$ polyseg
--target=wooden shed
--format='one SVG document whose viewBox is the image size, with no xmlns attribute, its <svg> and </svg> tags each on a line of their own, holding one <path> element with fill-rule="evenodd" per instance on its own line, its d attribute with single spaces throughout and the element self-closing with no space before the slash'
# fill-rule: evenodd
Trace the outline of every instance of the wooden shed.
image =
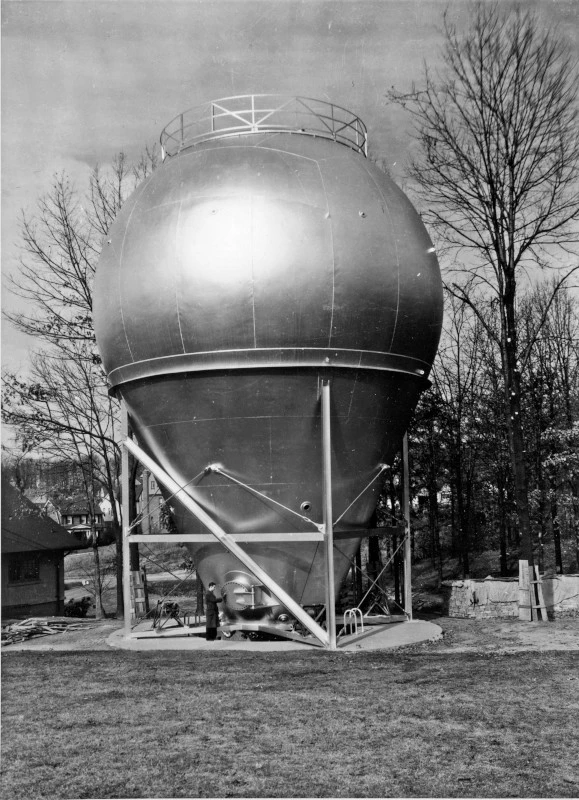
<svg viewBox="0 0 579 800">
<path fill-rule="evenodd" d="M 62 615 L 64 607 L 64 557 L 67 552 L 87 547 L 50 517 L 41 515 L 36 506 L 3 478 L 2 483 L 1 535 L 1 575 L 2 579 L 1 600 L 3 620 L 24 617 Z"/>
</svg>

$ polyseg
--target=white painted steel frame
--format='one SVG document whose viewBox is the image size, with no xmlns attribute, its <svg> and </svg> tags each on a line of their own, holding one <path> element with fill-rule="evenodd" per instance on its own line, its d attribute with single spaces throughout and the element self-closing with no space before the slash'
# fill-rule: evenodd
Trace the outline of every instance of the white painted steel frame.
<svg viewBox="0 0 579 800">
<path fill-rule="evenodd" d="M 336 650 L 335 591 L 333 525 L 331 464 L 331 419 L 330 396 L 330 381 L 325 379 L 322 383 L 322 426 L 323 472 L 323 527 L 325 543 L 326 579 L 326 620 L 329 640 L 328 645 L 330 650 Z"/>
<path fill-rule="evenodd" d="M 122 545 L 123 571 L 123 608 L 125 637 L 131 634 L 131 591 L 130 560 L 129 521 L 130 515 L 129 492 L 129 452 L 127 448 L 122 448 L 121 472 L 122 476 L 122 491 L 121 495 L 122 507 L 123 534 Z M 129 436 L 128 412 L 124 402 L 121 402 L 121 433 L 123 440 L 127 440 Z"/>
<path fill-rule="evenodd" d="M 191 498 L 171 475 L 162 468 L 126 435 L 124 442 L 123 456 L 126 460 L 126 469 L 122 474 L 128 477 L 128 452 L 132 453 L 144 466 L 152 472 L 156 479 L 175 495 L 179 495 L 180 502 L 211 532 L 210 541 L 218 540 L 249 569 L 296 618 L 325 646 L 332 651 L 336 648 L 335 593 L 331 483 L 331 429 L 330 406 L 330 383 L 326 379 L 322 385 L 322 412 L 324 520 L 321 532 L 307 532 L 299 534 L 270 534 L 277 539 L 300 541 L 318 541 L 323 537 L 325 544 L 326 576 L 326 608 L 327 632 L 305 612 L 303 608 L 274 581 L 237 543 L 236 538 L 242 541 L 250 541 L 247 534 L 232 535 L 227 533 Z M 129 542 L 165 540 L 169 536 L 175 541 L 176 535 L 144 535 L 130 534 L 128 526 L 124 526 L 123 547 L 124 560 L 123 567 L 123 582 L 125 613 L 125 633 L 130 635 L 130 579 Z M 128 423 L 125 411 L 123 432 L 128 433 Z M 256 538 L 264 541 L 264 534 L 255 534 Z M 123 496 L 128 496 L 128 486 L 124 487 Z M 194 539 L 187 537 L 179 541 Z"/>
<path fill-rule="evenodd" d="M 239 533 L 227 533 L 228 538 L 235 542 L 253 543 L 260 542 L 324 542 L 323 532 L 313 531 L 307 532 Z M 215 543 L 215 536 L 211 534 L 130 534 L 130 542 L 156 542 L 173 543 L 177 540 L 184 543 Z"/>
<path fill-rule="evenodd" d="M 128 415 L 123 402 L 121 423 L 123 436 L 122 475 L 123 520 L 129 520 L 128 487 L 129 451 L 170 491 L 179 496 L 182 504 L 210 530 L 211 534 L 190 534 L 179 537 L 175 534 L 132 534 L 129 525 L 123 524 L 123 586 L 125 635 L 130 637 L 131 629 L 130 542 L 213 542 L 217 540 L 239 559 L 274 595 L 326 648 L 333 650 L 337 649 L 336 634 L 334 561 L 333 555 L 334 537 L 332 517 L 330 381 L 324 379 L 322 386 L 323 513 L 323 524 L 320 531 L 283 533 L 228 534 L 194 501 L 174 479 L 145 453 L 128 435 Z M 326 588 L 326 607 L 327 633 L 305 612 L 303 608 L 274 581 L 237 543 L 254 541 L 324 541 L 325 546 Z M 407 433 L 403 439 L 404 508 L 405 525 L 404 578 L 405 613 L 412 619 L 411 555 L 408 444 Z"/>
</svg>

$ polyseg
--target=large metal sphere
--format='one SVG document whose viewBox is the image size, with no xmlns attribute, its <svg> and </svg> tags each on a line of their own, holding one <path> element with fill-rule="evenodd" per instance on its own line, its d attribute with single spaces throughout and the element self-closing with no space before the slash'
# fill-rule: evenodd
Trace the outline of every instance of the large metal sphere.
<svg viewBox="0 0 579 800">
<path fill-rule="evenodd" d="M 252 365 L 324 366 L 328 357 L 332 365 L 398 368 L 418 376 L 428 373 L 438 342 L 442 309 L 441 286 L 436 257 L 423 224 L 404 194 L 374 164 L 345 146 L 306 136 L 270 133 L 202 143 L 165 162 L 125 203 L 102 254 L 96 279 L 94 320 L 99 344 L 112 385 L 152 375 Z"/>
<path fill-rule="evenodd" d="M 432 244 L 416 211 L 396 185 L 363 155 L 326 139 L 287 133 L 255 133 L 199 143 L 167 161 L 127 200 L 104 248 L 96 277 L 94 315 L 97 338 L 112 387 L 126 400 L 142 446 L 175 475 L 228 532 L 313 530 L 302 517 L 320 522 L 322 497 L 319 380 L 325 376 L 332 380 L 332 412 L 334 503 L 336 518 L 358 496 L 383 462 L 388 462 L 396 452 L 436 353 L 442 318 L 441 280 Z M 323 602 L 323 559 L 317 545 L 251 544 L 245 550 L 301 603 Z M 203 581 L 236 582 L 245 569 L 218 544 L 191 547 Z M 337 527 L 348 529 L 368 525 L 380 487 L 378 483 L 356 501 Z M 360 542 L 342 542 L 336 557 L 336 582 L 338 587 Z M 219 474 L 204 472 L 216 461 L 230 475 L 292 510 L 285 511 Z M 201 526 L 173 501 L 182 532 L 202 531 Z"/>
</svg>

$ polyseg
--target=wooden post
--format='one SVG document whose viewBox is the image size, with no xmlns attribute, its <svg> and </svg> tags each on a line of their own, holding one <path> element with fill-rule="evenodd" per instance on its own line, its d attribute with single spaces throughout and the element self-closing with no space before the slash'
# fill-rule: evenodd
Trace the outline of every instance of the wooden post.
<svg viewBox="0 0 579 800">
<path fill-rule="evenodd" d="M 145 604 L 145 614 L 148 615 L 150 611 L 149 595 L 148 588 L 147 577 L 147 573 L 144 565 L 141 570 L 143 578 L 143 584 Z"/>
<path fill-rule="evenodd" d="M 134 614 L 136 619 L 145 616 L 147 610 L 146 607 L 146 602 L 143 576 L 140 570 L 136 571 L 131 570 L 132 588 L 132 595 Z"/>
<path fill-rule="evenodd" d="M 532 601 L 531 588 L 529 577 L 529 565 L 527 560 L 519 560 L 519 619 L 523 621 L 532 621 Z"/>
<path fill-rule="evenodd" d="M 129 451 L 125 445 L 122 450 L 121 485 L 123 536 L 122 544 L 123 574 L 123 597 L 124 619 L 124 632 L 127 637 L 131 634 L 131 581 L 129 531 L 130 517 L 129 484 L 130 480 L 129 469 Z M 129 425 L 126 404 L 121 402 L 121 432 L 123 441 L 128 438 Z"/>
<path fill-rule="evenodd" d="M 405 531 L 404 556 L 404 610 L 408 617 L 409 621 L 413 619 L 412 598 L 411 552 L 410 506 L 409 464 L 408 445 L 408 435 L 406 432 L 403 439 L 403 447 L 402 451 L 403 459 L 403 495 L 404 509 Z"/>
<path fill-rule="evenodd" d="M 545 603 L 542 585 L 542 581 L 539 568 L 536 564 L 534 568 L 535 578 L 534 584 L 536 587 L 537 607 L 538 615 L 543 621 L 548 622 L 548 617 L 547 608 Z"/>
</svg>

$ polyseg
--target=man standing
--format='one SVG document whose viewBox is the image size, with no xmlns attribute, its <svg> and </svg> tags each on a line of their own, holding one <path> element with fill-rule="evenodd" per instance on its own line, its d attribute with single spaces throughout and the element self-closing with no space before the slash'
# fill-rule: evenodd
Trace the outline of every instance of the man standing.
<svg viewBox="0 0 579 800">
<path fill-rule="evenodd" d="M 206 641 L 215 641 L 216 639 L 218 623 L 218 608 L 217 604 L 223 602 L 223 598 L 217 598 L 214 592 L 216 586 L 215 582 L 210 582 L 205 596 L 206 610 Z"/>
</svg>

